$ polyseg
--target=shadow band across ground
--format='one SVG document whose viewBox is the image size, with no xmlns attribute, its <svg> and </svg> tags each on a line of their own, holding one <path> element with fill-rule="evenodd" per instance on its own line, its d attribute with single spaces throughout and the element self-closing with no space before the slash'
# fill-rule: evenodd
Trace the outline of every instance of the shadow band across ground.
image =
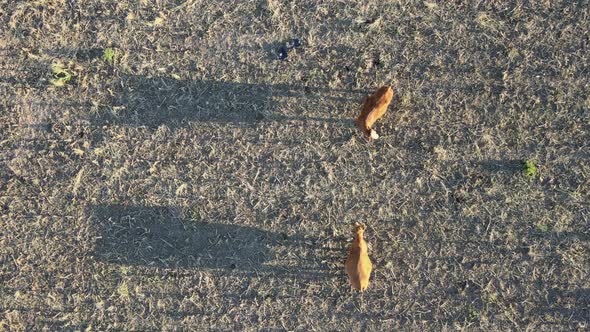
<svg viewBox="0 0 590 332">
<path fill-rule="evenodd" d="M 92 221 L 100 233 L 95 255 L 100 260 L 110 263 L 168 268 L 175 268 L 179 267 L 205 269 L 232 270 L 246 272 L 263 272 L 277 274 L 294 274 L 309 277 L 335 273 L 326 264 L 321 262 L 332 261 L 337 262 L 341 253 L 319 248 L 319 239 L 312 237 L 294 236 L 268 231 L 255 227 L 213 222 L 184 220 L 175 216 L 174 208 L 164 207 L 105 205 L 91 207 Z M 310 250 L 316 253 L 316 259 L 298 259 L 296 254 Z"/>
<path fill-rule="evenodd" d="M 231 123 L 254 123 L 265 120 L 272 121 L 311 121 L 353 125 L 352 118 L 363 99 L 371 91 L 351 89 L 337 89 L 290 84 L 279 84 L 242 83 L 208 80 L 199 81 L 193 80 L 181 80 L 163 76 L 150 77 L 138 75 L 125 75 L 116 79 L 112 84 L 113 95 L 91 117 L 90 122 L 97 124 L 118 124 L 130 126 L 143 126 L 156 127 L 163 124 L 174 127 L 189 121 Z"/>
</svg>

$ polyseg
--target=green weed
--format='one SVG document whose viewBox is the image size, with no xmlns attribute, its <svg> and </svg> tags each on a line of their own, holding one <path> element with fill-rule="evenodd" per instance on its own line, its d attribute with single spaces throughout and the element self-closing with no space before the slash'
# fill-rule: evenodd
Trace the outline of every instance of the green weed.
<svg viewBox="0 0 590 332">
<path fill-rule="evenodd" d="M 73 75 L 60 64 L 53 64 L 52 67 L 53 74 L 53 78 L 50 81 L 51 84 L 58 87 L 62 87 L 72 79 Z"/>
<path fill-rule="evenodd" d="M 105 48 L 103 52 L 102 59 L 106 62 L 110 64 L 114 64 L 117 54 L 114 48 Z"/>
<path fill-rule="evenodd" d="M 535 177 L 538 173 L 538 170 L 536 166 L 533 161 L 527 160 L 524 163 L 524 171 L 527 177 L 531 178 Z"/>
</svg>

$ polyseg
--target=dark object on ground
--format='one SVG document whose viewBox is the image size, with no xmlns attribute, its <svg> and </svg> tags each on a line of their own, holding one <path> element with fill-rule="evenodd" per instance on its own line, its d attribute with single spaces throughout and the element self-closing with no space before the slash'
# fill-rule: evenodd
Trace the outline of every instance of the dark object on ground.
<svg viewBox="0 0 590 332">
<path fill-rule="evenodd" d="M 281 46 L 278 51 L 278 59 L 281 60 L 285 60 L 288 56 L 288 50 L 285 46 Z"/>
<path fill-rule="evenodd" d="M 300 40 L 296 38 L 295 38 L 288 41 L 282 46 L 278 49 L 278 59 L 280 60 L 284 60 L 288 57 L 288 53 L 290 49 L 297 48 L 301 46 L 302 45 Z"/>
</svg>

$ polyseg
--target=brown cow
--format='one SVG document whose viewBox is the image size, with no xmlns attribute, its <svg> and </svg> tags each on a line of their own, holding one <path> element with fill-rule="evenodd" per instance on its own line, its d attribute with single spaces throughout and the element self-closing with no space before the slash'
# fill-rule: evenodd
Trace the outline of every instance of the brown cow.
<svg viewBox="0 0 590 332">
<path fill-rule="evenodd" d="M 363 236 L 366 226 L 356 223 L 354 229 L 355 238 L 351 246 L 348 257 L 345 264 L 346 271 L 349 277 L 352 287 L 363 292 L 368 287 L 370 275 L 372 270 L 372 264 L 368 255 L 368 248 Z"/>
<path fill-rule="evenodd" d="M 374 123 L 384 115 L 393 97 L 393 92 L 392 88 L 388 86 L 385 86 L 380 88 L 372 95 L 366 98 L 360 114 L 356 120 L 357 125 L 369 139 L 369 141 L 379 138 L 379 136 L 373 128 Z"/>
</svg>

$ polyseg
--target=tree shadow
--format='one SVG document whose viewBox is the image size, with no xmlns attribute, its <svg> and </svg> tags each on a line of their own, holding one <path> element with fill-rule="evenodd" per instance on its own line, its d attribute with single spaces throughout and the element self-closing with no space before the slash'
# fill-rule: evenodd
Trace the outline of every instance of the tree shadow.
<svg viewBox="0 0 590 332">
<path fill-rule="evenodd" d="M 225 81 L 205 80 L 201 81 L 181 80 L 165 76 L 150 77 L 138 75 L 122 75 L 112 85 L 114 94 L 105 106 L 101 107 L 90 121 L 98 125 L 111 124 L 154 127 L 165 125 L 173 127 L 186 125 L 187 122 L 254 123 L 265 121 L 309 121 L 348 124 L 353 125 L 352 119 L 358 106 L 368 91 L 349 89 L 335 89 L 302 85 L 243 83 Z"/>
<path fill-rule="evenodd" d="M 104 205 L 92 207 L 90 213 L 99 235 L 95 255 L 100 261 L 130 265 L 166 268 L 191 268 L 252 273 L 269 273 L 283 275 L 294 275 L 312 278 L 328 274 L 330 269 L 328 265 L 332 262 L 340 262 L 342 251 L 323 247 L 319 238 L 298 235 L 292 236 L 249 226 L 202 221 L 185 220 L 178 217 L 173 207 L 163 207 Z M 302 254 L 310 252 L 315 254 L 302 259 Z"/>
</svg>

